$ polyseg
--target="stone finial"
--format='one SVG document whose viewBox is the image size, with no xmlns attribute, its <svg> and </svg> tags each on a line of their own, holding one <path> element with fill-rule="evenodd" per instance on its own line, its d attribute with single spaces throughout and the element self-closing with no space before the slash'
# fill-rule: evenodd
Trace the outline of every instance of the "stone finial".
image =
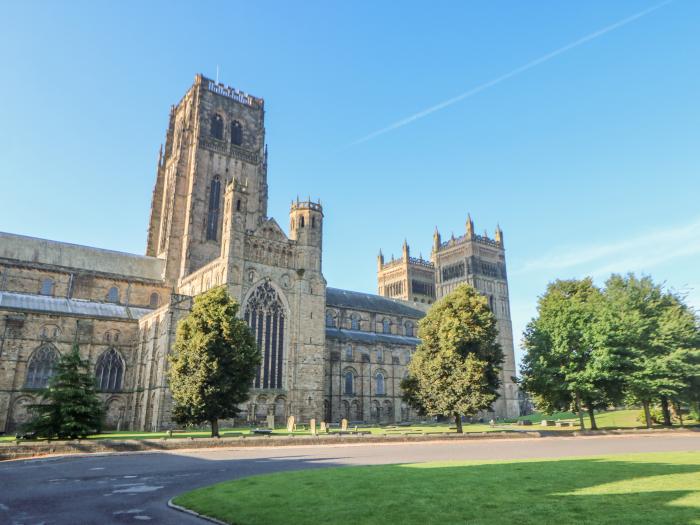
<svg viewBox="0 0 700 525">
<path fill-rule="evenodd" d="M 474 236 L 474 224 L 472 219 L 469 213 L 468 214 L 466 224 L 466 233 L 468 238 L 473 238 Z"/>
<path fill-rule="evenodd" d="M 403 244 L 402 251 L 402 256 L 404 260 L 408 260 L 410 253 L 409 247 L 406 239 L 405 239 Z"/>
<path fill-rule="evenodd" d="M 503 232 L 501 229 L 499 224 L 498 223 L 495 232 L 495 240 L 498 244 L 503 245 Z"/>
<path fill-rule="evenodd" d="M 437 252 L 439 250 L 441 243 L 441 236 L 438 230 L 437 226 L 436 226 L 434 231 L 433 238 L 433 252 Z"/>
</svg>

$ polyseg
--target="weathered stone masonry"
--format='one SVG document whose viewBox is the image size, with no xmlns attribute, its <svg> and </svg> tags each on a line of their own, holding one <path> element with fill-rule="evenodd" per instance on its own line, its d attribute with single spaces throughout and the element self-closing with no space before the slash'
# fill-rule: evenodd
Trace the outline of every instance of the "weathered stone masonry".
<svg viewBox="0 0 700 525">
<path fill-rule="evenodd" d="M 241 304 L 241 315 L 251 325 L 264 357 L 249 400 L 242 407 L 242 416 L 256 422 L 271 414 L 280 422 L 293 413 L 299 420 L 316 419 L 391 422 L 409 419 L 415 415 L 401 402 L 399 385 L 417 343 L 416 328 L 428 305 L 326 287 L 322 271 L 323 208 L 318 202 L 296 201 L 291 204 L 288 235 L 267 212 L 268 183 L 263 100 L 198 75 L 180 102 L 171 108 L 165 143 L 158 160 L 145 257 L 0 232 L 0 432 L 11 432 L 28 418 L 27 406 L 37 400 L 37 389 L 46 384 L 56 359 L 76 342 L 94 370 L 100 393 L 107 407 L 107 426 L 147 430 L 171 428 L 172 401 L 166 381 L 167 356 L 173 345 L 178 321 L 190 311 L 193 297 L 213 287 L 223 285 Z"/>
</svg>

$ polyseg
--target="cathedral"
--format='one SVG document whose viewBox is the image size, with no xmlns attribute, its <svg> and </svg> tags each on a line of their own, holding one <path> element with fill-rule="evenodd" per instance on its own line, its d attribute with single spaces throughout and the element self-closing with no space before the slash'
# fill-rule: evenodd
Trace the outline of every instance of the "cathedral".
<svg viewBox="0 0 700 525">
<path fill-rule="evenodd" d="M 262 362 L 239 418 L 255 424 L 273 415 L 280 424 L 291 414 L 301 421 L 310 420 L 394 423 L 416 419 L 418 415 L 401 400 L 400 383 L 418 343 L 417 324 L 432 303 L 465 281 L 485 294 L 497 318 L 504 355 L 501 394 L 488 417 L 518 416 L 517 388 L 512 380 L 515 370 L 503 236 L 499 227 L 493 237 L 476 234 L 470 217 L 464 235 L 443 241 L 436 229 L 430 261 L 410 256 L 408 243 L 404 243 L 402 258 L 386 261 L 381 253 L 378 258 L 378 295 L 328 287 L 322 271 L 324 210 L 319 202 L 297 200 L 291 203 L 287 233 L 267 212 L 268 186 L 263 99 L 199 76 L 171 112 L 165 141 L 157 165 L 145 256 L 0 232 L 0 433 L 15 431 L 29 416 L 28 406 L 38 401 L 38 391 L 47 385 L 59 356 L 77 344 L 93 370 L 97 388 L 106 407 L 106 428 L 160 430 L 175 427 L 171 419 L 172 400 L 167 384 L 167 356 L 173 346 L 177 324 L 191 310 L 192 298 L 211 288 L 224 285 L 241 306 L 240 315 L 248 323 L 261 350 Z"/>
</svg>

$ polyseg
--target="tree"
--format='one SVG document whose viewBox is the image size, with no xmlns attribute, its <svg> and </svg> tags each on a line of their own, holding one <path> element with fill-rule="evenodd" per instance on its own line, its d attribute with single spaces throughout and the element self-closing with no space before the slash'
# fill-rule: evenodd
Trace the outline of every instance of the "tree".
<svg viewBox="0 0 700 525">
<path fill-rule="evenodd" d="M 605 345 L 627 358 L 626 374 L 621 380 L 629 401 L 642 404 L 647 428 L 652 426 L 650 407 L 655 401 L 661 403 L 664 425 L 671 425 L 670 403 L 678 404 L 682 398 L 691 402 L 693 394 L 691 386 L 700 373 L 698 369 L 700 338 L 697 319 L 693 311 L 686 306 L 680 297 L 664 290 L 649 277 L 638 278 L 631 274 L 626 276 L 612 275 L 606 283 L 605 294 L 606 302 Z"/>
<path fill-rule="evenodd" d="M 538 316 L 528 324 L 523 341 L 525 352 L 521 369 L 521 386 L 534 397 L 536 405 L 545 412 L 574 409 L 578 412 L 581 428 L 585 428 L 582 412 L 584 406 L 588 413 L 592 429 L 597 429 L 594 410 L 604 408 L 622 398 L 620 378 L 625 359 L 600 343 L 601 333 L 602 294 L 589 277 L 581 280 L 558 280 L 548 286 L 547 290 L 538 302 Z"/>
<path fill-rule="evenodd" d="M 31 406 L 34 416 L 26 427 L 26 431 L 50 438 L 57 436 L 63 438 L 82 438 L 89 434 L 101 432 L 104 408 L 95 390 L 95 380 L 87 360 L 81 359 L 78 345 L 74 344 L 70 352 L 60 357 L 56 365 L 55 373 L 49 381 L 48 387 L 41 395 L 42 403 Z"/>
<path fill-rule="evenodd" d="M 170 369 L 168 373 L 170 388 L 174 399 L 173 418 L 176 422 L 184 424 L 198 424 L 210 422 L 213 437 L 219 435 L 218 420 L 237 416 L 239 411 L 238 404 L 248 400 L 248 393 L 261 360 L 259 349 L 249 328 L 244 321 L 236 317 L 239 307 L 238 303 L 231 298 L 224 287 L 217 287 L 195 297 L 191 313 L 178 323 L 174 352 L 169 356 Z"/>
<path fill-rule="evenodd" d="M 503 354 L 497 339 L 496 319 L 488 306 L 487 299 L 469 285 L 461 285 L 451 293 L 434 304 L 426 316 L 419 323 L 418 337 L 422 340 L 408 366 L 408 376 L 401 384 L 404 394 L 404 400 L 420 412 L 430 415 L 448 415 L 454 417 L 458 433 L 462 431 L 461 416 L 472 416 L 483 410 L 489 410 L 497 398 Z"/>
</svg>

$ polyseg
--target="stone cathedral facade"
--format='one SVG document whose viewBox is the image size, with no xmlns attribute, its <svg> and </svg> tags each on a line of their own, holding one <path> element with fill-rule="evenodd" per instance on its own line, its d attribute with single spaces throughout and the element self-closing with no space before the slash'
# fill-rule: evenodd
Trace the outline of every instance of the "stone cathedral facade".
<svg viewBox="0 0 700 525">
<path fill-rule="evenodd" d="M 401 258 L 386 262 L 380 250 L 378 258 L 378 292 L 382 296 L 429 305 L 454 290 L 459 284 L 467 283 L 473 286 L 487 298 L 491 309 L 496 318 L 499 331 L 499 342 L 505 355 L 501 377 L 502 385 L 502 394 L 493 407 L 496 415 L 510 417 L 519 412 L 517 387 L 512 379 L 515 375 L 514 349 L 503 236 L 502 230 L 497 226 L 493 239 L 485 231 L 483 235 L 476 235 L 472 218 L 468 215 L 464 235 L 443 241 L 437 227 L 434 233 L 431 260 L 411 257 L 408 243 L 404 241 Z"/>
<path fill-rule="evenodd" d="M 241 406 L 241 417 L 251 422 L 264 421 L 272 413 L 281 424 L 290 414 L 303 421 L 310 418 L 387 423 L 413 419 L 417 416 L 401 400 L 400 384 L 417 343 L 416 326 L 433 300 L 447 292 L 459 280 L 448 278 L 453 265 L 465 265 L 460 279 L 494 288 L 494 301 L 508 301 L 502 241 L 475 237 L 438 242 L 433 262 L 412 260 L 405 249 L 407 295 L 388 293 L 395 280 L 381 281 L 390 275 L 392 262 L 380 267 L 380 296 L 327 287 L 322 271 L 323 209 L 319 202 L 297 201 L 291 203 L 287 234 L 276 220 L 267 215 L 268 182 L 263 100 L 199 75 L 179 103 L 171 108 L 165 143 L 158 160 L 145 255 L 135 255 L 0 232 L 0 432 L 12 432 L 28 418 L 28 406 L 37 401 L 38 390 L 47 385 L 58 357 L 76 343 L 93 368 L 96 384 L 107 410 L 107 428 L 152 430 L 170 428 L 172 402 L 166 378 L 168 354 L 173 345 L 178 321 L 190 311 L 193 297 L 213 287 L 224 286 L 241 305 L 241 314 L 255 335 L 263 357 L 248 402 Z M 496 416 L 517 416 L 517 395 L 508 375 L 502 398 L 494 408 Z M 505 351 L 512 368 L 512 338 L 508 315 L 498 317 Z M 483 273 L 489 260 L 501 274 L 489 277 Z M 413 289 L 413 280 L 426 284 Z"/>
</svg>

